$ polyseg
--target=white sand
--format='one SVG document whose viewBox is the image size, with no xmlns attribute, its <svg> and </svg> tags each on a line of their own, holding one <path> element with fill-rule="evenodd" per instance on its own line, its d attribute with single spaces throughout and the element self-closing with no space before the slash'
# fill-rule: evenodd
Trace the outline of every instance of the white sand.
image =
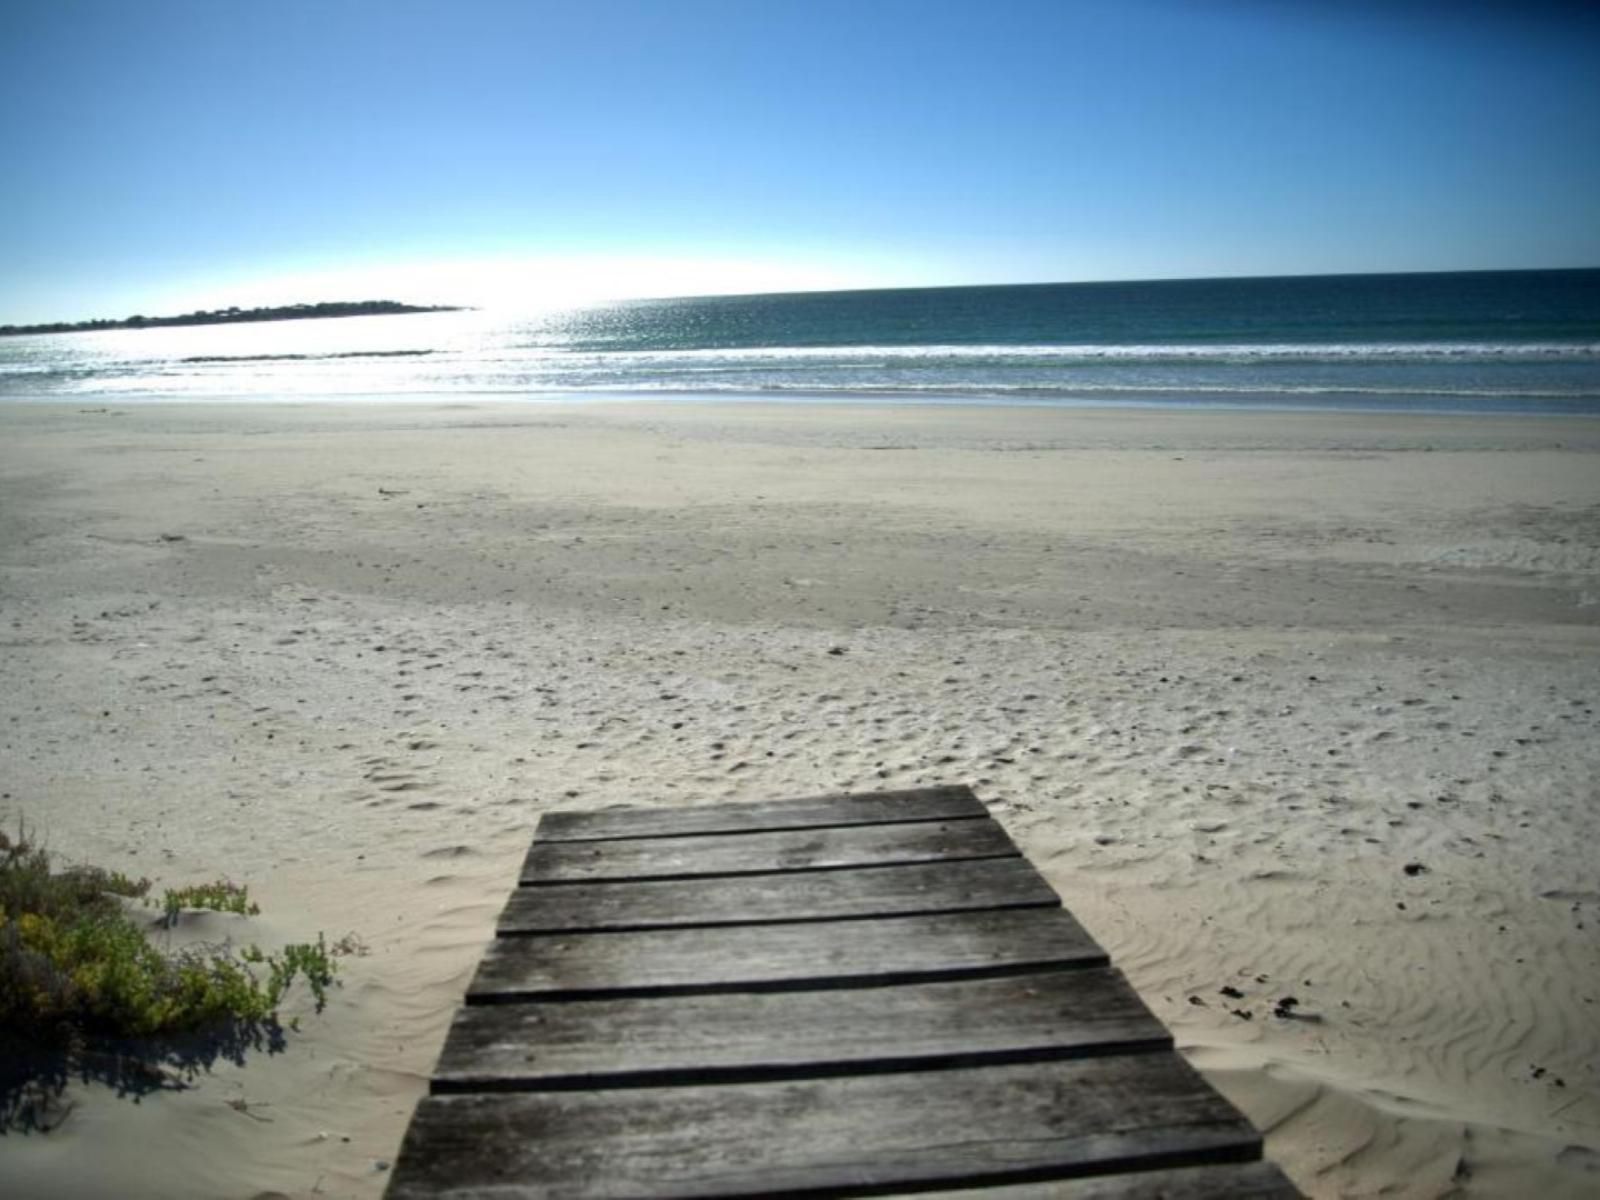
<svg viewBox="0 0 1600 1200">
<path fill-rule="evenodd" d="M 971 782 L 1118 962 L 1197 1065 L 1269 1132 L 1268 1151 L 1313 1196 L 1596 1195 L 1600 1184 L 1600 423 L 1592 420 L 793 406 L 456 406 L 0 407 L 1 822 L 35 824 L 58 853 L 179 884 L 226 875 L 249 884 L 265 915 L 208 918 L 198 932 L 269 941 L 357 933 L 371 953 L 344 959 L 344 985 L 279 1055 L 256 1054 L 136 1103 L 81 1085 L 60 1129 L 0 1139 L 0 1193 L 10 1196 L 375 1196 L 540 812 L 547 807 L 756 799 L 937 781 Z M 1275 1019 L 1273 1002 L 1288 994 L 1319 1022 Z"/>
</svg>

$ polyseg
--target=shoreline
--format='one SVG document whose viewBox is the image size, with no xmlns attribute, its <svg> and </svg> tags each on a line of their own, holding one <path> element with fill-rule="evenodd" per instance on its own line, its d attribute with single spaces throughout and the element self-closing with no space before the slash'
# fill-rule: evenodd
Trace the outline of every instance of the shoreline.
<svg viewBox="0 0 1600 1200">
<path fill-rule="evenodd" d="M 1514 419 L 1559 419 L 1600 420 L 1600 396 L 1563 397 L 1548 393 L 1526 399 L 1571 401 L 1566 407 L 1435 406 L 1416 402 L 1442 393 L 1398 393 L 1386 390 L 1240 393 L 1170 389 L 1148 397 L 1134 393 L 1070 395 L 1009 393 L 987 394 L 969 391 L 828 391 L 701 392 L 686 390 L 509 391 L 497 390 L 401 393 L 387 392 L 292 395 L 277 397 L 217 393 L 183 396 L 166 393 L 92 393 L 79 396 L 49 393 L 0 396 L 0 405 L 199 406 L 283 406 L 424 407 L 466 403 L 514 406 L 589 406 L 626 405 L 705 406 L 745 405 L 821 407 L 951 408 L 1096 411 L 1212 412 L 1222 414 L 1273 413 L 1320 413 L 1380 416 L 1503 417 Z M 1319 397 L 1368 395 L 1393 397 L 1396 403 L 1325 403 Z M 1263 399 L 1205 399 L 1209 395 L 1241 397 L 1260 394 Z"/>
<path fill-rule="evenodd" d="M 766 798 L 961 780 L 974 787 L 1200 1067 L 1267 1132 L 1267 1151 L 1309 1195 L 1585 1194 L 1600 1167 L 1600 993 L 1591 856 L 1600 821 L 1588 799 L 1600 762 L 1600 426 L 1588 418 L 998 406 L 485 402 L 452 396 L 442 403 L 128 403 L 118 418 L 69 403 L 0 403 L 0 580 L 8 625 L 0 735 L 9 763 L 0 826 L 26 817 L 62 854 L 178 885 L 225 874 L 249 886 L 264 916 L 217 921 L 210 933 L 284 941 L 356 933 L 369 952 L 346 960 L 342 985 L 279 1054 L 255 1054 L 134 1104 L 86 1087 L 60 1131 L 8 1142 L 0 1188 L 24 1195 L 374 1195 L 543 809 Z M 1274 1018 L 1284 993 L 1320 1021 Z"/>
</svg>

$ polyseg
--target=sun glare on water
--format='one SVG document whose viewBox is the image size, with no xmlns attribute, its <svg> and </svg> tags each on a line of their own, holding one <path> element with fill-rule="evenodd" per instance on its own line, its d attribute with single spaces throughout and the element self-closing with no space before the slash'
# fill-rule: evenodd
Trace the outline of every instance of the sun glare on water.
<svg viewBox="0 0 1600 1200">
<path fill-rule="evenodd" d="M 528 314 L 619 299 L 824 290 L 875 286 L 883 277 L 826 263 L 776 262 L 752 258 L 597 255 L 593 254 L 446 260 L 296 271 L 256 280 L 207 285 L 173 298 L 173 311 L 236 306 L 249 307 L 360 299 L 389 299 L 407 303 L 460 305 L 511 315 Z"/>
</svg>

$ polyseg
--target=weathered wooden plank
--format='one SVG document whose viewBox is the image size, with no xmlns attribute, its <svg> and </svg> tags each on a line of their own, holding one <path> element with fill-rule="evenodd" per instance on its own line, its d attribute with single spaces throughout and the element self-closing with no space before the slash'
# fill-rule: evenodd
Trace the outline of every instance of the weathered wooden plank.
<svg viewBox="0 0 1600 1200">
<path fill-rule="evenodd" d="M 500 935 L 566 931 L 643 929 L 931 913 L 978 909 L 1059 906 L 1059 897 L 1025 858 L 1013 857 L 881 867 L 676 880 L 650 880 L 515 888 L 497 925 Z"/>
<path fill-rule="evenodd" d="M 520 879 L 525 885 L 621 879 L 675 878 L 882 865 L 1018 855 L 1019 851 L 1001 826 L 992 820 L 959 820 L 790 831 L 578 842 L 532 842 Z"/>
<path fill-rule="evenodd" d="M 433 1078 L 433 1091 L 543 1090 L 785 1078 L 1171 1049 L 1171 1037 L 1118 972 L 1106 968 L 881 988 L 469 1006 L 457 1013 Z"/>
<path fill-rule="evenodd" d="M 1210 1165 L 985 1188 L 978 1190 L 939 1190 L 939 1200 L 1299 1200 L 1301 1194 L 1273 1164 L 1265 1162 Z M 926 1192 L 898 1192 L 894 1195 L 930 1195 Z"/>
<path fill-rule="evenodd" d="M 818 1192 L 835 1195 L 867 1194 L 933 1182 L 967 1186 L 1151 1166 L 1251 1160 L 1259 1156 L 1259 1137 L 1245 1120 L 1176 1055 L 1159 1053 L 1048 1063 L 734 1085 L 567 1092 L 431 1096 L 421 1101 L 399 1154 L 389 1198 L 471 1198 L 745 1196 Z"/>
<path fill-rule="evenodd" d="M 468 992 L 468 1002 L 486 1003 L 528 998 L 598 997 L 609 993 L 635 995 L 862 986 L 1021 972 L 1056 967 L 1105 966 L 1108 957 L 1069 913 L 1057 907 L 807 923 L 496 938 L 488 948 Z"/>
<path fill-rule="evenodd" d="M 962 818 L 983 818 L 989 811 L 964 784 L 862 794 L 829 795 L 774 802 L 717 804 L 678 808 L 632 808 L 592 811 L 558 811 L 545 814 L 536 829 L 540 841 L 564 841 L 739 833 Z"/>
</svg>

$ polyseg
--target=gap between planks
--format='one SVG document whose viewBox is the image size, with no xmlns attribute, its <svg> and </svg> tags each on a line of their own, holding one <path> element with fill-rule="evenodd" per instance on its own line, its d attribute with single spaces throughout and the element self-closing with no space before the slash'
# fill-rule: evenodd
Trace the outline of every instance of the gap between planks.
<svg viewBox="0 0 1600 1200">
<path fill-rule="evenodd" d="M 771 874 L 800 870 L 816 870 L 1021 856 L 1021 852 L 1000 824 L 987 817 L 980 820 L 943 820 L 923 823 L 810 828 L 797 831 L 757 831 L 735 836 L 698 834 L 649 839 L 619 839 L 602 843 L 532 841 L 519 877 L 522 884 L 544 887 L 570 883 L 655 879 L 667 880 Z"/>
<path fill-rule="evenodd" d="M 546 812 L 535 828 L 535 839 L 550 842 L 581 842 L 644 839 L 683 836 L 792 831 L 809 828 L 986 818 L 992 814 L 966 785 L 943 785 L 862 795 L 835 794 L 785 801 L 672 808 L 631 808 Z"/>
<path fill-rule="evenodd" d="M 467 993 L 467 1003 L 498 1003 L 540 998 L 688 994 L 883 986 L 929 980 L 971 978 L 1046 969 L 1108 966 L 1109 956 L 1067 911 L 1057 907 L 953 913 L 929 917 L 875 917 L 845 922 L 679 929 L 497 938 L 488 947 Z"/>
<path fill-rule="evenodd" d="M 1175 1053 L 1101 1057 L 1074 1061 L 720 1086 L 430 1096 L 419 1104 L 400 1156 L 390 1200 L 408 1196 L 535 1197 L 552 1193 L 612 1197 L 817 1194 L 864 1195 L 1047 1179 L 1259 1158 L 1261 1136 Z"/>
<path fill-rule="evenodd" d="M 433 1078 L 435 1093 L 652 1086 L 935 1069 L 1171 1050 L 1172 1037 L 1114 968 L 1089 969 L 895 987 L 651 999 L 610 998 L 582 1003 L 525 1003 L 463 1007 L 453 1022 Z"/>
<path fill-rule="evenodd" d="M 499 936 L 772 924 L 951 913 L 959 911 L 1060 907 L 1060 897 L 1024 857 L 1008 856 L 991 859 L 901 864 L 675 880 L 624 880 L 513 889 L 495 930 Z"/>
</svg>

